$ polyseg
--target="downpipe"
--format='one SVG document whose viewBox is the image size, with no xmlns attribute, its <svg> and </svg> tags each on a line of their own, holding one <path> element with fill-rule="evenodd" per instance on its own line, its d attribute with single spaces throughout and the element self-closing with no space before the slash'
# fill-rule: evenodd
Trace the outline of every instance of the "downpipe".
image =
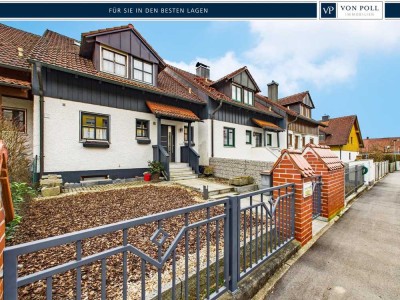
<svg viewBox="0 0 400 300">
<path fill-rule="evenodd" d="M 218 106 L 211 114 L 211 157 L 214 157 L 214 124 L 215 114 L 219 111 L 222 106 L 223 102 L 221 99 L 220 102 Z"/>
<path fill-rule="evenodd" d="M 44 171 L 44 101 L 43 84 L 42 73 L 42 69 L 40 64 L 36 64 L 36 70 L 38 79 L 39 89 L 39 145 L 39 154 L 40 162 L 39 160 L 40 170 L 40 179 L 43 175 Z"/>
</svg>

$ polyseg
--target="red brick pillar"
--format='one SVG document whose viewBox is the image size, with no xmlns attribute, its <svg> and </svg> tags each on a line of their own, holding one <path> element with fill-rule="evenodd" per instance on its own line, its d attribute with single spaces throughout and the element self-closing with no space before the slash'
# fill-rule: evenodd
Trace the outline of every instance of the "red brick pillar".
<svg viewBox="0 0 400 300">
<path fill-rule="evenodd" d="M 309 164 L 301 155 L 301 151 L 287 150 L 283 150 L 281 156 L 274 165 L 272 169 L 273 182 L 273 186 L 277 186 L 289 183 L 295 183 L 295 238 L 303 245 L 307 243 L 312 237 L 312 195 L 309 194 L 305 196 L 304 190 L 311 182 L 314 172 Z"/>
<path fill-rule="evenodd" d="M 2 276 L 1 275 L 0 282 L 0 300 L 3 300 L 4 287 L 3 284 L 3 253 L 5 246 L 5 214 L 3 206 L 1 199 L 0 200 L 0 272 Z"/>
<path fill-rule="evenodd" d="M 328 146 L 308 144 L 303 151 L 303 156 L 309 163 L 314 170 L 316 175 L 321 175 L 323 184 L 321 191 L 321 200 L 322 204 L 321 211 L 321 216 L 329 220 L 336 216 L 344 207 L 345 194 L 344 179 L 344 165 L 336 155 Z"/>
</svg>

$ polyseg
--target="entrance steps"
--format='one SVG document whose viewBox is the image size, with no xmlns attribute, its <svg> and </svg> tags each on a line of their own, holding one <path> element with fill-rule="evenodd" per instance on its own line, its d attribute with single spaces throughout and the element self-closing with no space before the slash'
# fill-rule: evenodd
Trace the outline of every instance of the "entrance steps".
<svg viewBox="0 0 400 300">
<path fill-rule="evenodd" d="M 189 165 L 190 164 L 184 163 L 170 163 L 169 169 L 170 171 L 170 180 L 173 181 L 189 179 L 193 179 L 198 178 L 198 174 L 195 174 L 195 173 Z"/>
</svg>

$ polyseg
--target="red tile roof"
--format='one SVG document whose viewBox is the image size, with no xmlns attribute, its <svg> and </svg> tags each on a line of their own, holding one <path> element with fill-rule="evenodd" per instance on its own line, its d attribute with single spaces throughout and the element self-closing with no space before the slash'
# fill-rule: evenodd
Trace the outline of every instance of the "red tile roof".
<svg viewBox="0 0 400 300">
<path fill-rule="evenodd" d="M 52 31 L 47 30 L 37 43 L 32 52 L 30 59 L 34 61 L 38 61 L 50 67 L 60 68 L 63 70 L 99 79 L 140 89 L 190 101 L 198 103 L 205 103 L 193 93 L 190 93 L 188 88 L 173 78 L 164 71 L 161 71 L 158 75 L 158 80 L 159 86 L 157 87 L 136 81 L 103 72 L 97 71 L 92 61 L 79 55 L 79 46 L 75 44 L 75 40 Z"/>
<path fill-rule="evenodd" d="M 304 147 L 306 148 L 303 151 L 303 155 L 309 151 L 312 151 L 318 157 L 322 160 L 328 169 L 329 170 L 343 169 L 344 165 L 342 162 L 334 152 L 330 150 L 329 146 L 322 145 L 308 144 Z"/>
<path fill-rule="evenodd" d="M 255 102 L 255 106 L 251 106 L 234 100 L 212 87 L 213 81 L 209 79 L 204 78 L 183 70 L 171 65 L 167 65 L 167 70 L 174 73 L 179 75 L 202 91 L 215 100 L 221 100 L 236 106 L 245 108 L 251 110 L 255 111 L 278 118 L 282 118 L 282 116 L 276 113 L 265 106 L 259 105 Z"/>
<path fill-rule="evenodd" d="M 20 80 L 12 78 L 5 77 L 1 75 L 0 76 L 0 85 L 12 86 L 13 87 L 23 88 L 30 89 L 31 87 L 31 83 L 28 81 Z"/>
<path fill-rule="evenodd" d="M 302 102 L 305 96 L 310 92 L 306 91 L 303 91 L 305 92 L 302 92 L 289 96 L 279 99 L 278 100 L 279 104 L 284 105 L 294 104 L 295 103 Z"/>
<path fill-rule="evenodd" d="M 310 177 L 315 176 L 315 173 L 313 169 L 306 159 L 302 156 L 302 152 L 297 150 L 293 150 L 286 149 L 282 150 L 281 155 L 275 163 L 271 170 L 271 172 L 280 164 L 281 160 L 287 156 L 289 159 L 293 164 L 299 171 L 303 177 Z"/>
<path fill-rule="evenodd" d="M 26 69 L 30 69 L 29 62 L 28 64 L 27 59 L 36 43 L 40 40 L 40 36 L 27 32 L 1 24 L 0 25 L 0 65 L 2 65 Z M 23 55 L 21 58 L 18 54 L 18 48 L 23 48 Z"/>
<path fill-rule="evenodd" d="M 262 128 L 274 130 L 272 131 L 283 131 L 285 130 L 278 126 L 273 123 L 257 119 L 253 118 L 252 121 L 260 127 Z"/>
<path fill-rule="evenodd" d="M 369 153 L 377 151 L 383 152 L 387 152 L 391 153 L 395 152 L 399 152 L 400 146 L 400 137 L 388 137 L 384 138 L 371 138 L 363 139 L 364 147 L 360 150 L 363 152 L 369 152 Z M 395 143 L 392 141 L 396 140 L 396 142 Z M 393 148 L 396 147 L 396 149 Z M 390 146 L 389 148 L 387 147 Z"/>
<path fill-rule="evenodd" d="M 148 101 L 146 103 L 151 112 L 156 115 L 159 116 L 169 117 L 174 118 L 191 121 L 200 121 L 200 118 L 198 116 L 188 109 L 162 104 Z"/>
<path fill-rule="evenodd" d="M 326 134 L 326 138 L 324 144 L 331 146 L 335 146 L 346 145 L 348 142 L 352 127 L 354 125 L 358 126 L 357 119 L 357 115 L 353 115 L 349 116 L 334 118 L 330 118 L 327 122 L 321 122 L 327 126 L 326 128 L 321 127 L 318 129 Z M 362 143 L 362 139 L 360 142 Z"/>
</svg>

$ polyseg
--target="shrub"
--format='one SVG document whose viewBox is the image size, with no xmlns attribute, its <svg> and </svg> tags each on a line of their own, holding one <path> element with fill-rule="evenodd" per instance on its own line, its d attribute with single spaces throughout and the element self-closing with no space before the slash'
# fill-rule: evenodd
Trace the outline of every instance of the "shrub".
<svg viewBox="0 0 400 300">
<path fill-rule="evenodd" d="M 204 169 L 203 174 L 207 176 L 212 176 L 214 173 L 214 167 L 210 166 L 205 166 Z"/>
<path fill-rule="evenodd" d="M 164 172 L 164 168 L 161 162 L 157 161 L 148 161 L 149 172 L 152 174 L 160 174 L 163 170 Z"/>
</svg>

